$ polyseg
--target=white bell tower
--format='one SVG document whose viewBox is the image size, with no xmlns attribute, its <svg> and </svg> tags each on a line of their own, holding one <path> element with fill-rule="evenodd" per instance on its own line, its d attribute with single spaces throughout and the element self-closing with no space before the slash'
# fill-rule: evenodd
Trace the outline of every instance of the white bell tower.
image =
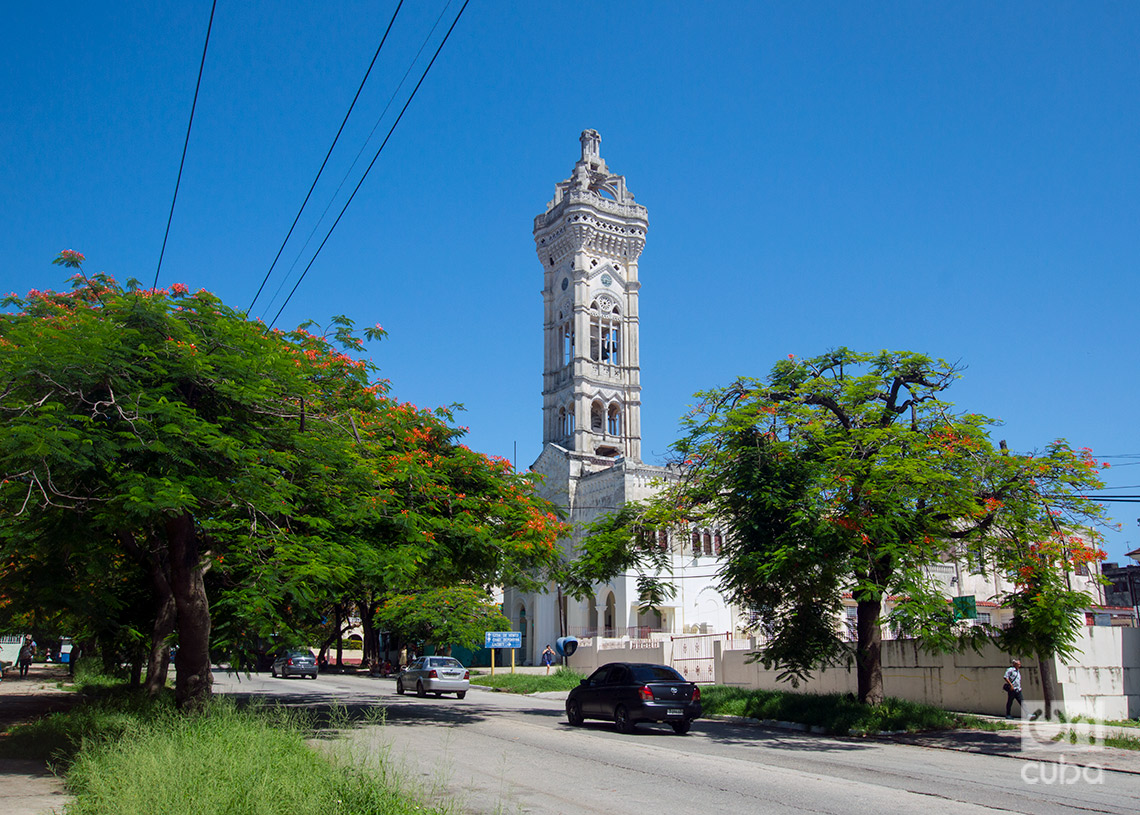
<svg viewBox="0 0 1140 815">
<path fill-rule="evenodd" d="M 581 133 L 581 156 L 568 180 L 558 183 L 545 212 L 535 218 L 533 231 L 537 253 L 544 270 L 544 440 L 599 465 L 623 457 L 630 462 L 641 462 L 638 282 L 638 259 L 643 248 L 648 224 L 646 208 L 635 203 L 623 176 L 611 174 L 600 154 L 600 136 L 594 129 Z"/>
</svg>

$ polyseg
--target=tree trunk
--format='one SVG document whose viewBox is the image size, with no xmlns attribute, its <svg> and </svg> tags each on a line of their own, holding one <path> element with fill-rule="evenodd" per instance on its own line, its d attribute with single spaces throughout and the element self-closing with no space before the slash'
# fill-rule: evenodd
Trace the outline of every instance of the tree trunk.
<svg viewBox="0 0 1140 815">
<path fill-rule="evenodd" d="M 145 689 L 148 695 L 155 696 L 165 688 L 169 666 L 169 637 L 174 630 L 176 619 L 176 607 L 170 585 L 168 562 L 160 540 L 152 539 L 146 552 L 140 547 L 133 533 L 128 530 L 122 530 L 117 534 L 121 544 L 148 573 L 156 604 L 155 619 L 152 628 L 150 649 L 147 658 Z"/>
<path fill-rule="evenodd" d="M 881 629 L 880 625 L 881 605 L 881 598 L 875 597 L 874 599 L 858 601 L 857 616 L 857 635 L 856 660 L 859 702 L 875 706 L 881 704 L 884 698 L 881 659 Z"/>
<path fill-rule="evenodd" d="M 1038 652 L 1037 656 L 1045 709 L 1044 715 L 1046 720 L 1051 720 L 1053 716 L 1054 694 L 1054 667 L 1052 655 L 1044 655 Z"/>
<path fill-rule="evenodd" d="M 336 665 L 339 670 L 343 670 L 343 636 L 344 606 L 339 601 L 336 605 L 336 615 L 335 626 L 337 634 L 335 645 L 336 653 Z"/>
<path fill-rule="evenodd" d="M 379 643 L 378 633 L 375 626 L 375 606 L 373 602 L 361 600 L 358 604 L 358 611 L 360 615 L 362 630 L 362 665 L 380 664 Z"/>
<path fill-rule="evenodd" d="M 176 619 L 176 605 L 168 582 L 163 578 L 165 593 L 159 600 L 159 607 L 153 627 L 147 667 L 145 690 L 148 695 L 155 696 L 165 688 L 168 675 L 170 646 L 168 638 L 174 630 Z"/>
<path fill-rule="evenodd" d="M 179 709 L 198 710 L 205 706 L 211 695 L 212 678 L 209 651 L 211 621 L 198 542 L 193 520 L 188 513 L 167 520 L 166 528 L 170 559 L 171 587 L 176 607 L 179 642 L 175 663 L 176 671 L 175 700 Z"/>
</svg>

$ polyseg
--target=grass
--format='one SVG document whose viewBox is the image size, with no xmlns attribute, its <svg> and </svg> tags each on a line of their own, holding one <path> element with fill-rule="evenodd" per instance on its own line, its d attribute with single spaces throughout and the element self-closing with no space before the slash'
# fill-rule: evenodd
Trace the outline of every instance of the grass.
<svg viewBox="0 0 1140 815">
<path fill-rule="evenodd" d="M 765 690 L 755 690 L 726 686 L 702 687 L 702 704 L 706 715 L 727 715 L 798 723 L 837 735 L 861 735 L 885 732 L 916 732 L 963 728 L 986 729 L 1011 729 L 1012 725 L 965 714 L 946 711 L 933 706 L 889 697 L 879 706 L 864 706 L 852 697 L 838 694 L 818 694 Z"/>
<path fill-rule="evenodd" d="M 471 677 L 472 684 L 489 687 L 499 691 L 524 694 L 553 691 L 569 690 L 577 686 L 585 676 L 565 666 L 559 666 L 554 672 L 548 675 L 526 674 L 512 674 L 508 672 L 498 672 L 493 676 L 486 674 Z"/>
<path fill-rule="evenodd" d="M 68 808 L 69 815 L 151 815 L 156 812 L 177 812 L 181 815 L 268 815 L 286 811 L 296 815 L 404 815 L 448 811 L 425 806 L 383 763 L 366 769 L 349 756 L 315 750 L 305 741 L 313 735 L 314 720 L 300 712 L 274 707 L 240 708 L 228 699 L 215 699 L 201 714 L 185 715 L 175 710 L 168 696 L 155 701 L 121 688 L 100 699 L 19 727 L 0 742 L 0 754 L 47 758 L 64 777 L 76 800 Z"/>
</svg>

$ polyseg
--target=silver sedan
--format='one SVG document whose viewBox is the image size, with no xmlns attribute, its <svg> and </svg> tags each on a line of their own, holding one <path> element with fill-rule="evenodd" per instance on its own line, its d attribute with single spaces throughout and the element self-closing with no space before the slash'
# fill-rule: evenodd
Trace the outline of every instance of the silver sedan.
<svg viewBox="0 0 1140 815">
<path fill-rule="evenodd" d="M 469 672 L 456 658 L 444 656 L 425 656 L 416 660 L 397 677 L 396 686 L 397 693 L 404 694 L 407 690 L 414 689 L 419 697 L 431 692 L 438 697 L 445 693 L 455 693 L 458 699 L 463 699 L 469 687 Z"/>
</svg>

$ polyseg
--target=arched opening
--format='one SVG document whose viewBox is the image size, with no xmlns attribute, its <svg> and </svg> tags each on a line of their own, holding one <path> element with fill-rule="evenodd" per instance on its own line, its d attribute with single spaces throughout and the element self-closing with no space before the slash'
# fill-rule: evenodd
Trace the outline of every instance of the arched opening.
<svg viewBox="0 0 1140 815">
<path fill-rule="evenodd" d="M 600 434 L 603 432 L 604 424 L 603 416 L 604 410 L 601 401 L 594 401 L 591 406 L 591 431 Z"/>
<path fill-rule="evenodd" d="M 607 434 L 615 436 L 621 436 L 621 410 L 620 405 L 616 403 L 611 403 L 608 409 L 607 416 Z"/>
<path fill-rule="evenodd" d="M 609 592 L 605 605 L 605 617 L 604 622 L 605 636 L 610 637 L 615 637 L 616 602 L 613 592 Z"/>
<path fill-rule="evenodd" d="M 692 555 L 695 557 L 701 555 L 701 547 L 700 534 L 698 530 L 693 529 L 691 533 L 691 543 Z"/>
<path fill-rule="evenodd" d="M 520 651 L 524 659 L 527 653 L 528 637 L 528 622 L 525 604 L 520 603 L 518 609 L 516 620 L 517 630 L 521 632 L 522 638 Z"/>
</svg>

